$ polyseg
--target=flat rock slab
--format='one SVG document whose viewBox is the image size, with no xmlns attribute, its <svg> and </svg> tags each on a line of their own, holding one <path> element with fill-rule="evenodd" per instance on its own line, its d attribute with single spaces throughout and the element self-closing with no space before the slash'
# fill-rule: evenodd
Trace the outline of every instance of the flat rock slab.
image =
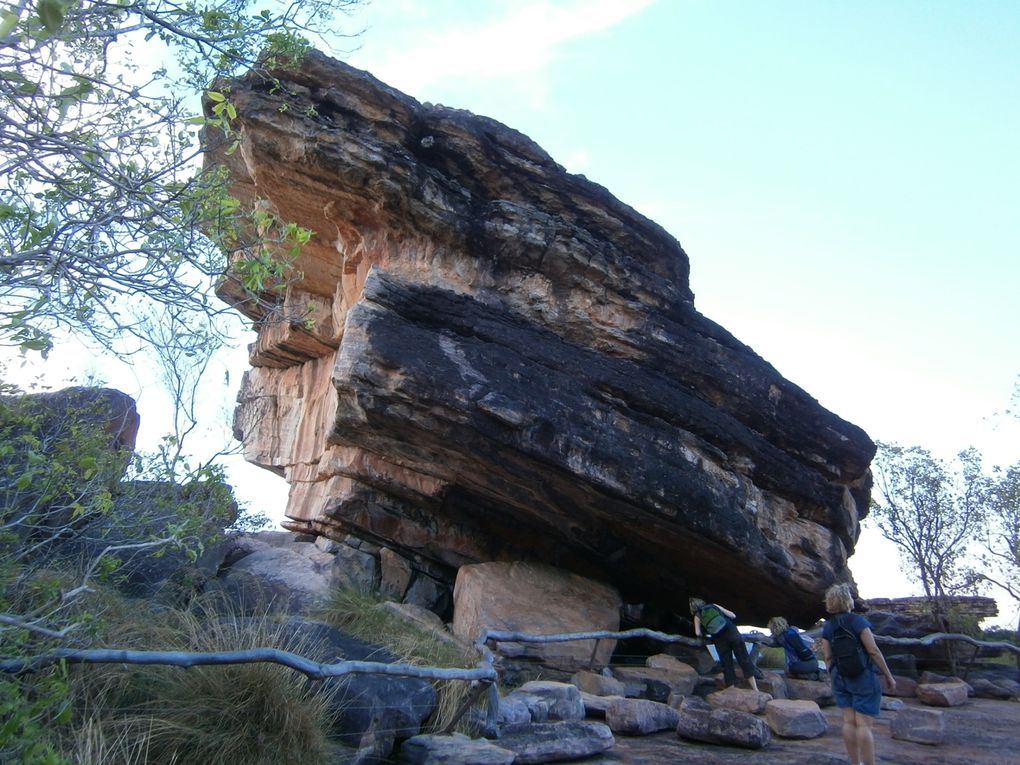
<svg viewBox="0 0 1020 765">
<path fill-rule="evenodd" d="M 398 762 L 413 765 L 512 765 L 516 757 L 515 753 L 483 739 L 472 739 L 459 734 L 447 735 L 418 735 L 407 740 L 399 747 Z"/>
<path fill-rule="evenodd" d="M 549 723 L 538 723 L 504 734 L 499 740 L 499 745 L 516 753 L 515 765 L 563 761 L 585 758 L 610 749 L 614 746 L 615 739 L 609 727 L 602 723 L 589 721 L 566 721 Z"/>
<path fill-rule="evenodd" d="M 896 739 L 931 745 L 941 745 L 945 736 L 945 712 L 940 710 L 917 708 L 903 709 L 893 716 L 891 727 L 891 736 Z"/>
</svg>

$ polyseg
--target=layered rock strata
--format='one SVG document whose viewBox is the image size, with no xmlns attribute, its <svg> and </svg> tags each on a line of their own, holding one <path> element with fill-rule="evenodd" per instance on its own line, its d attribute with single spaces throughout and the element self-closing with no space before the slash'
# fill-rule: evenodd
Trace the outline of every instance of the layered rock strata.
<svg viewBox="0 0 1020 765">
<path fill-rule="evenodd" d="M 235 152 L 211 145 L 208 160 L 227 169 L 236 196 L 315 232 L 295 262 L 295 280 L 279 300 L 287 320 L 271 321 L 230 281 L 220 295 L 257 320 L 261 329 L 239 397 L 235 429 L 249 460 L 285 476 L 291 485 L 288 527 L 340 539 L 351 533 L 399 552 L 407 561 L 454 570 L 465 563 L 525 559 L 548 563 L 612 584 L 630 601 L 682 608 L 689 593 L 720 601 L 754 624 L 778 613 L 803 624 L 821 615 L 821 595 L 830 583 L 850 578 L 846 566 L 868 505 L 872 443 L 864 432 L 833 414 L 693 306 L 686 253 L 670 234 L 583 176 L 569 174 L 527 137 L 491 119 L 415 100 L 354 69 L 315 52 L 275 83 L 253 74 L 228 83 L 239 144 Z"/>
</svg>

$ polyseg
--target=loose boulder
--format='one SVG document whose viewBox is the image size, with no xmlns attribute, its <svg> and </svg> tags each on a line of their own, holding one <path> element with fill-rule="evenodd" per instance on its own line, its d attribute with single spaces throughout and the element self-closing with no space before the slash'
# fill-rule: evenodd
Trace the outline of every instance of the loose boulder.
<svg viewBox="0 0 1020 765">
<path fill-rule="evenodd" d="M 934 683 L 919 683 L 916 688 L 916 696 L 919 701 L 927 706 L 948 707 L 958 706 L 968 702 L 968 684 L 958 681 L 956 682 Z"/>
<path fill-rule="evenodd" d="M 466 640 L 475 641 L 484 629 L 526 632 L 537 635 L 592 631 L 618 631 L 621 600 L 615 588 L 547 565 L 521 562 L 503 563 L 492 562 L 462 567 L 458 572 L 454 593 L 453 633 Z M 500 642 L 499 651 L 502 656 L 533 661 L 543 665 L 570 672 L 607 664 L 615 645 L 615 640 L 600 640 L 597 647 L 594 640 L 577 640 L 568 642 L 546 643 Z"/>
<path fill-rule="evenodd" d="M 680 705 L 677 733 L 681 738 L 715 744 L 721 744 L 751 749 L 762 749 L 771 742 L 771 731 L 764 720 L 748 712 L 712 706 L 703 700 L 696 698 L 688 698 Z"/>
<path fill-rule="evenodd" d="M 645 735 L 664 730 L 675 730 L 679 722 L 679 712 L 668 705 L 644 699 L 615 698 L 605 709 L 605 721 L 614 734 L 637 735 Z"/>
<path fill-rule="evenodd" d="M 533 720 L 580 720 L 585 718 L 585 707 L 579 689 L 571 684 L 552 681 L 529 681 L 507 695 L 507 699 L 521 698 L 531 711 L 539 707 L 540 712 L 532 711 Z"/>
<path fill-rule="evenodd" d="M 945 733 L 945 719 L 943 711 L 914 707 L 906 707 L 893 716 L 890 730 L 892 738 L 928 745 L 940 745 L 943 741 Z"/>
<path fill-rule="evenodd" d="M 798 739 L 816 738 L 824 734 L 828 728 L 826 719 L 816 703 L 806 700 L 783 700 L 770 700 L 765 707 L 766 721 L 774 734 L 783 738 Z"/>
</svg>

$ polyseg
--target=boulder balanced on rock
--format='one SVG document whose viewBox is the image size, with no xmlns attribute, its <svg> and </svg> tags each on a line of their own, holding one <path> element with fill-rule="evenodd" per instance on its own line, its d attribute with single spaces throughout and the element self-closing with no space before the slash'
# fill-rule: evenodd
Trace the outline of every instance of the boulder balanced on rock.
<svg viewBox="0 0 1020 765">
<path fill-rule="evenodd" d="M 466 563 L 521 559 L 547 562 L 616 586 L 626 600 L 672 609 L 690 594 L 710 593 L 754 624 L 777 612 L 803 624 L 819 617 L 826 586 L 850 578 L 846 565 L 868 505 L 873 444 L 864 432 L 830 412 L 719 325 L 695 310 L 687 254 L 670 234 L 583 176 L 569 174 L 529 138 L 488 118 L 419 102 L 338 61 L 310 52 L 296 69 L 277 72 L 278 81 L 252 74 L 229 82 L 238 150 L 210 139 L 208 162 L 226 168 L 235 197 L 314 232 L 293 263 L 294 278 L 272 314 L 228 279 L 219 294 L 255 320 L 260 331 L 239 396 L 234 428 L 248 458 L 290 481 L 289 528 L 341 539 L 350 534 L 383 544 L 409 560 L 453 570 Z"/>
</svg>

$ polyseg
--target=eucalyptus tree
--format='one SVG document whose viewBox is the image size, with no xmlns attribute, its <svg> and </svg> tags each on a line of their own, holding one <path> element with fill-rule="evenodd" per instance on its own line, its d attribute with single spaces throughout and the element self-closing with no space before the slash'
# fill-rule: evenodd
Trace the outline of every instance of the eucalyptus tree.
<svg viewBox="0 0 1020 765">
<path fill-rule="evenodd" d="M 258 242 L 247 241 L 240 206 L 224 190 L 221 176 L 200 170 L 199 129 L 229 131 L 234 113 L 228 94 L 208 89 L 215 80 L 251 67 L 267 69 L 300 56 L 309 44 L 301 35 L 335 35 L 334 18 L 356 4 L 356 0 L 303 0 L 293 3 L 250 0 L 20 0 L 0 6 L 0 344 L 48 352 L 58 331 L 84 332 L 110 349 L 119 337 L 140 331 L 131 306 L 147 303 L 211 315 L 224 308 L 210 298 L 212 286 L 225 275 L 228 257 L 236 275 L 253 296 L 287 279 L 286 255 L 306 239 L 309 233 L 262 213 Z M 212 118 L 200 117 L 199 93 L 215 102 Z"/>
<path fill-rule="evenodd" d="M 1007 469 L 995 471 L 992 482 L 980 536 L 980 555 L 981 567 L 974 572 L 974 578 L 991 584 L 1007 594 L 1020 608 L 1020 461 Z M 1016 626 L 1017 639 L 1020 643 L 1020 620 Z M 1016 660 L 1020 669 L 1020 654 Z"/>
<path fill-rule="evenodd" d="M 974 449 L 962 450 L 953 466 L 920 447 L 905 447 L 881 442 L 874 462 L 875 490 L 872 503 L 872 516 L 882 534 L 898 547 L 905 574 L 920 583 L 937 616 L 944 617 L 947 597 L 967 586 L 968 578 L 964 563 L 980 530 L 989 488 L 988 476 L 982 471 L 980 454 Z"/>
<path fill-rule="evenodd" d="M 222 174 L 202 169 L 199 131 L 218 131 L 230 139 L 235 112 L 229 95 L 214 83 L 248 69 L 267 73 L 300 58 L 309 45 L 306 37 L 336 37 L 335 20 L 358 0 L 41 0 L 0 0 L 0 345 L 46 353 L 67 333 L 82 334 L 115 353 L 158 345 L 175 404 L 189 396 L 215 343 L 216 317 L 229 309 L 212 297 L 214 287 L 230 273 L 243 289 L 230 291 L 274 307 L 274 295 L 293 275 L 288 260 L 311 234 L 257 205 L 253 220 L 227 192 Z M 161 474 L 184 482 L 166 507 L 150 502 L 140 536 L 105 524 L 132 514 L 112 515 L 126 456 L 110 452 L 76 416 L 41 422 L 27 402 L 5 397 L 0 402 L 0 652 L 7 657 L 28 655 L 54 645 L 87 645 L 97 613 L 89 598 L 92 583 L 116 569 L 119 557 L 172 545 L 190 544 L 208 522 L 231 512 L 233 499 L 214 465 L 204 462 L 196 471 L 182 462 L 181 438 L 194 428 L 196 412 L 179 409 L 161 457 Z M 64 674 L 60 670 L 40 677 L 0 679 L 0 761 L 58 762 L 46 736 L 70 714 Z M 99 546 L 72 580 L 53 576 L 38 553 L 83 532 L 84 525 L 100 530 Z M 6 384 L 0 367 L 0 393 L 17 393 Z M 211 116 L 202 116 L 202 97 L 212 103 Z M 193 369 L 172 364 L 196 358 Z"/>
</svg>

